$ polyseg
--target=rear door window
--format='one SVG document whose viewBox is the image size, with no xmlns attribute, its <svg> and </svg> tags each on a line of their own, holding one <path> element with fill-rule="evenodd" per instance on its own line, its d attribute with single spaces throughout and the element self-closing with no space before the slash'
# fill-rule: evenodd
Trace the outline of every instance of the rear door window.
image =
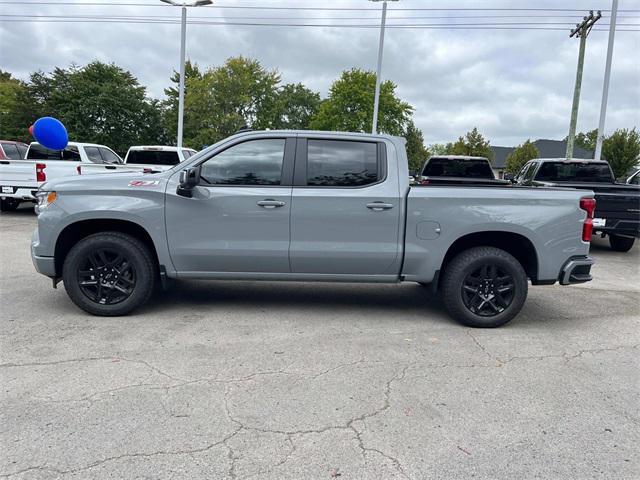
<svg viewBox="0 0 640 480">
<path fill-rule="evenodd" d="M 101 147 L 99 147 L 100 153 L 105 164 L 119 164 L 123 163 L 122 159 L 116 154 L 114 152 L 107 148 Z"/>
<path fill-rule="evenodd" d="M 18 160 L 23 158 L 20 154 L 20 153 L 16 145 L 17 144 L 6 143 L 2 143 L 1 145 L 6 157 L 9 159 Z"/>
<path fill-rule="evenodd" d="M 27 146 L 22 144 L 18 144 L 17 147 L 19 151 L 20 155 L 20 159 L 24 159 L 26 156 L 27 151 L 28 147 Z"/>
<path fill-rule="evenodd" d="M 328 187 L 361 187 L 378 182 L 381 178 L 381 171 L 378 160 L 378 144 L 371 142 L 336 140 L 321 140 L 309 139 L 307 150 L 307 177 L 306 182 L 308 186 Z"/>
<path fill-rule="evenodd" d="M 101 164 L 103 163 L 103 160 L 99 150 L 97 147 L 85 147 L 85 152 L 90 161 L 94 163 Z"/>
</svg>

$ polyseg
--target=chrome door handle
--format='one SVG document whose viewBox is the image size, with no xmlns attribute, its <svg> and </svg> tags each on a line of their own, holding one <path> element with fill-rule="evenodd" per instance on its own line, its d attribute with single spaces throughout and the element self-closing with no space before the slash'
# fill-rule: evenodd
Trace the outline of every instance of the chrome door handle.
<svg viewBox="0 0 640 480">
<path fill-rule="evenodd" d="M 366 207 L 372 210 L 376 211 L 380 211 L 390 209 L 394 207 L 394 205 L 389 203 L 379 202 L 374 202 L 366 204 Z"/>
<path fill-rule="evenodd" d="M 259 201 L 258 200 L 257 205 L 265 208 L 273 209 L 271 208 L 281 207 L 286 205 L 286 203 L 281 201 L 277 201 L 272 199 L 264 199 L 266 200 Z"/>
</svg>

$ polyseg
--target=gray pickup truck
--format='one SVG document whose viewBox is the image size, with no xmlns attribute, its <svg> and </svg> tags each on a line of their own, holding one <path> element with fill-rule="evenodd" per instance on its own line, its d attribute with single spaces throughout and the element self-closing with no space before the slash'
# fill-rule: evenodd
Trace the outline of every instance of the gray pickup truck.
<svg viewBox="0 0 640 480">
<path fill-rule="evenodd" d="M 234 135 L 196 154 L 178 166 L 160 173 L 119 173 L 63 179 L 42 185 L 38 193 L 38 225 L 30 246 L 37 271 L 53 279 L 54 287 L 61 279 L 71 300 L 91 315 L 124 315 L 148 301 L 157 285 L 166 286 L 168 279 L 221 279 L 350 282 L 417 282 L 440 292 L 448 312 L 462 323 L 475 327 L 496 327 L 510 321 L 523 307 L 530 279 L 533 285 L 568 284 L 589 281 L 593 260 L 588 255 L 595 200 L 590 192 L 568 189 L 480 186 L 410 186 L 404 139 L 384 135 L 299 131 L 255 131 Z"/>
</svg>

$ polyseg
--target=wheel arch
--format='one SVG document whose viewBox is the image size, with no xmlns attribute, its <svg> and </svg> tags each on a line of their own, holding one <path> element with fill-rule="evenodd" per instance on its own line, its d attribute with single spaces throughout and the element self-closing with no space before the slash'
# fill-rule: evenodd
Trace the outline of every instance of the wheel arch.
<svg viewBox="0 0 640 480">
<path fill-rule="evenodd" d="M 484 231 L 467 234 L 460 237 L 451 244 L 443 259 L 439 273 L 437 276 L 439 280 L 447 265 L 455 256 L 464 251 L 474 247 L 486 246 L 498 248 L 503 250 L 514 256 L 522 266 L 533 284 L 537 284 L 539 267 L 539 256 L 532 242 L 524 235 L 517 233 L 505 231 Z"/>
<path fill-rule="evenodd" d="M 107 232 L 118 232 L 127 234 L 141 241 L 149 250 L 157 265 L 159 264 L 159 259 L 157 250 L 151 236 L 145 228 L 138 224 L 132 221 L 119 219 L 100 218 L 98 219 L 89 219 L 77 221 L 66 226 L 57 237 L 54 254 L 56 275 L 61 275 L 64 262 L 71 248 L 84 238 L 96 233 Z"/>
</svg>

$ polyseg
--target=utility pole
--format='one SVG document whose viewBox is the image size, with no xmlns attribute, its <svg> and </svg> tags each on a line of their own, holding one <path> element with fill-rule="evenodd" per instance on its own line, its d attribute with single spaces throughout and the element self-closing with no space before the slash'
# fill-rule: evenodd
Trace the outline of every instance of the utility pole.
<svg viewBox="0 0 640 480">
<path fill-rule="evenodd" d="M 606 61 L 604 81 L 598 130 L 597 134 L 596 147 L 594 155 L 594 160 L 601 160 L 601 155 L 604 133 L 604 127 L 608 100 L 608 96 L 614 40 L 618 6 L 618 0 L 612 0 L 609 35 Z"/>
<path fill-rule="evenodd" d="M 582 22 L 576 25 L 570 34 L 570 38 L 575 37 L 580 37 L 580 42 L 578 62 L 576 76 L 569 132 L 567 142 L 566 159 L 571 159 L 573 156 L 573 151 L 575 139 L 575 135 L 580 96 L 582 78 L 584 61 L 584 56 L 586 44 L 586 39 L 592 27 L 601 17 L 601 13 L 599 10 L 595 16 L 592 10 L 589 15 L 584 17 Z"/>
<path fill-rule="evenodd" d="M 387 0 L 383 0 L 383 1 L 380 32 L 377 65 L 376 79 L 374 99 L 374 107 L 372 127 L 372 134 L 376 134 L 377 132 L 380 90 L 381 78 L 382 63 L 384 44 L 384 38 L 386 22 Z M 370 0 L 376 2 L 381 0 Z M 398 0 L 389 0 L 393 2 Z"/>
<path fill-rule="evenodd" d="M 190 2 L 177 3 L 175 0 L 160 0 L 163 2 L 175 6 L 181 7 L 181 35 L 180 58 L 179 96 L 178 119 L 177 142 L 177 147 L 181 149 L 183 140 L 184 106 L 185 74 L 185 61 L 186 39 L 187 11 L 187 7 L 191 7 L 206 6 L 212 4 L 212 0 L 198 0 Z"/>
</svg>

